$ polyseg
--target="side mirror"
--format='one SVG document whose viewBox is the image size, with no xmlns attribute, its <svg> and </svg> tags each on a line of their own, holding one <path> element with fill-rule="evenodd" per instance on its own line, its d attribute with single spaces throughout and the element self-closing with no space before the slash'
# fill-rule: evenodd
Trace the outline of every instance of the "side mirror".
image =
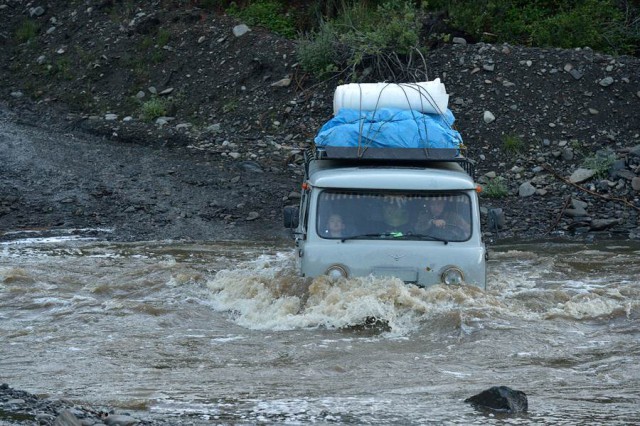
<svg viewBox="0 0 640 426">
<path fill-rule="evenodd" d="M 284 206 L 284 227 L 287 228 L 294 229 L 298 227 L 299 223 L 299 206 Z"/>
</svg>

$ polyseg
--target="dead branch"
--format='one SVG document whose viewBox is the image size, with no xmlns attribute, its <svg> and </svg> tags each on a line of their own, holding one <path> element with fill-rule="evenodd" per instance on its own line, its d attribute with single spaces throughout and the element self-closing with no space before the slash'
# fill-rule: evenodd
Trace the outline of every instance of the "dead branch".
<svg viewBox="0 0 640 426">
<path fill-rule="evenodd" d="M 610 196 L 597 193 L 570 181 L 561 175 L 556 171 L 548 164 L 542 164 L 542 167 L 549 172 L 555 177 L 560 180 L 578 189 L 591 195 L 604 200 L 609 201 L 617 202 L 625 205 L 639 212 L 640 212 L 640 208 L 632 203 L 628 200 L 623 198 L 615 197 Z"/>
</svg>

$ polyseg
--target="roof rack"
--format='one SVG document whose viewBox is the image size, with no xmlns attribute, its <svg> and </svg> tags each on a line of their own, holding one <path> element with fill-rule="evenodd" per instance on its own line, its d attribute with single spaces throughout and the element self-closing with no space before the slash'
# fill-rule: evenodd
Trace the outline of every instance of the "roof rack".
<svg viewBox="0 0 640 426">
<path fill-rule="evenodd" d="M 454 162 L 459 164 L 469 176 L 475 179 L 475 165 L 474 161 L 462 155 L 459 149 L 453 148 L 411 148 L 345 147 L 325 146 L 305 149 L 304 156 L 307 175 L 310 160 L 330 160 L 372 164 L 376 163 L 418 165 L 427 167 L 429 163 L 444 162 Z"/>
</svg>

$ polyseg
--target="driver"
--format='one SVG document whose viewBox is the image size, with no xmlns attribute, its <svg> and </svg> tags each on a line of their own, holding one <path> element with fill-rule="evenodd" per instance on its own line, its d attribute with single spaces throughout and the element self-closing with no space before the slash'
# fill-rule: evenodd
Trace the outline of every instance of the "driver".
<svg viewBox="0 0 640 426">
<path fill-rule="evenodd" d="M 435 231 L 443 232 L 449 228 L 453 234 L 456 232 L 468 237 L 470 230 L 470 226 L 469 222 L 465 220 L 448 205 L 447 201 L 443 198 L 434 198 L 429 201 L 427 210 L 420 215 L 416 221 L 416 231 L 420 233 L 427 233 Z"/>
</svg>

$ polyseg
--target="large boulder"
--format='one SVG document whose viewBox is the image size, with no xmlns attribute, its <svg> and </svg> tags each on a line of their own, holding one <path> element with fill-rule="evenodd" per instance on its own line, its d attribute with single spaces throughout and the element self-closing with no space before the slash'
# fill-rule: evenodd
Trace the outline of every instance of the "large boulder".
<svg viewBox="0 0 640 426">
<path fill-rule="evenodd" d="M 526 395 L 524 392 L 512 389 L 506 386 L 495 386 L 485 390 L 478 394 L 466 399 L 465 402 L 471 403 L 474 407 L 482 409 L 487 409 L 500 412 L 515 413 L 526 412 L 528 409 L 528 403 Z"/>
</svg>

